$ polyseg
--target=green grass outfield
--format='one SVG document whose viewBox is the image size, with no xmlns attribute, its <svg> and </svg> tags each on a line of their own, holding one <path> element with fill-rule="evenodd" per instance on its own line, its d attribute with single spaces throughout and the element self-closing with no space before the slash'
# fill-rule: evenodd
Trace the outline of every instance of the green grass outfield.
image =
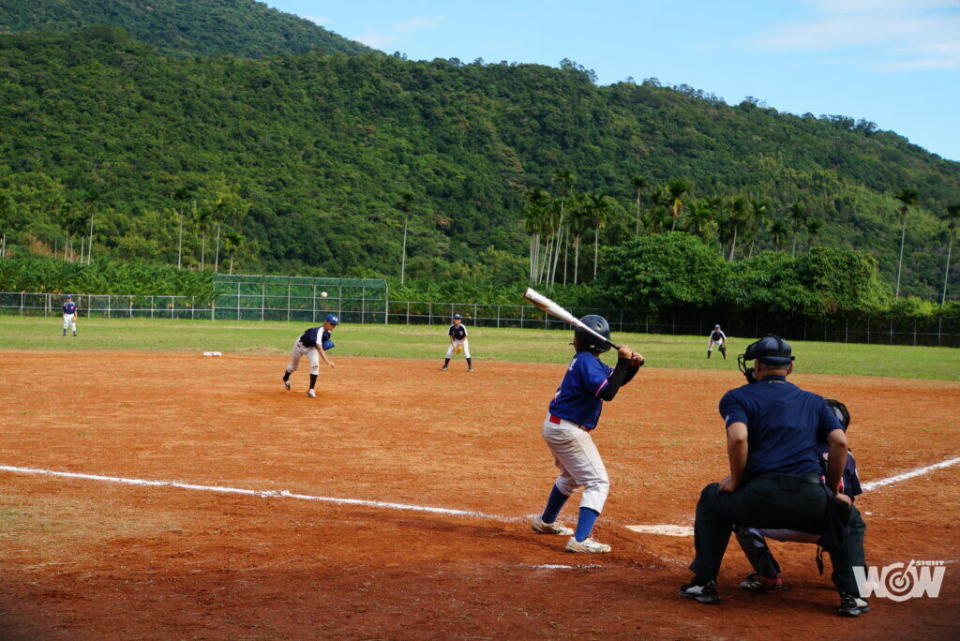
<svg viewBox="0 0 960 641">
<path fill-rule="evenodd" d="M 80 318 L 79 337 L 61 337 L 61 318 L 0 316 L 0 349 L 106 350 L 219 351 L 226 353 L 275 354 L 282 360 L 307 323 L 240 321 L 181 321 L 173 320 Z M 960 381 L 960 350 L 947 348 L 829 343 L 811 341 L 791 341 L 797 360 L 797 372 L 832 374 L 868 375 Z M 446 325 L 420 326 L 342 324 L 332 336 L 338 347 L 330 356 L 367 356 L 436 359 L 439 366 L 447 346 Z M 472 353 L 478 366 L 484 361 L 540 362 L 563 363 L 570 359 L 572 331 L 521 329 L 469 328 Z M 706 337 L 619 333 L 613 338 L 641 352 L 652 367 L 696 369 L 736 369 L 736 357 L 755 337 L 731 337 L 726 362 L 715 352 L 712 359 L 706 360 Z"/>
</svg>

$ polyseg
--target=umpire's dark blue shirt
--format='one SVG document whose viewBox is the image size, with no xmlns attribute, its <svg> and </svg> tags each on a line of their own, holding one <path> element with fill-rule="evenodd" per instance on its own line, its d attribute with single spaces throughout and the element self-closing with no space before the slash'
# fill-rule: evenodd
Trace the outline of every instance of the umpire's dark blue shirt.
<svg viewBox="0 0 960 641">
<path fill-rule="evenodd" d="M 826 441 L 829 432 L 840 428 L 837 418 L 820 396 L 800 389 L 782 377 L 775 376 L 728 391 L 720 401 L 719 408 L 727 427 L 736 422 L 746 423 L 748 433 L 748 457 L 744 474 L 744 482 L 768 472 L 802 475 L 819 473 L 820 469 L 815 445 Z"/>
</svg>

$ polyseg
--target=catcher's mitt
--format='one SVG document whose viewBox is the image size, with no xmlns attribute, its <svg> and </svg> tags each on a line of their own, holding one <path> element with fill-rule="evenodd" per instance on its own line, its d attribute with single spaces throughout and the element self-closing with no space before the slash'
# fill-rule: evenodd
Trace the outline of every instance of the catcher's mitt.
<svg viewBox="0 0 960 641">
<path fill-rule="evenodd" d="M 456 345 L 454 349 L 454 353 L 457 354 L 461 353 L 463 349 L 463 346 L 459 344 L 457 345 Z"/>
</svg>

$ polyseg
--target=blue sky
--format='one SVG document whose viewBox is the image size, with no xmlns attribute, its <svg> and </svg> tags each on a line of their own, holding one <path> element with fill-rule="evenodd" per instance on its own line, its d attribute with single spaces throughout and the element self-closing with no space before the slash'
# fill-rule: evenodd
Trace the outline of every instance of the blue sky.
<svg viewBox="0 0 960 641">
<path fill-rule="evenodd" d="M 332 31 L 388 53 L 400 51 L 414 61 L 438 58 L 539 63 L 556 67 L 566 57 L 597 73 L 599 84 L 653 77 L 668 85 L 685 84 L 712 93 L 733 105 L 750 95 L 783 112 L 841 115 L 872 121 L 945 158 L 960 161 L 960 0 L 695 0 L 514 0 L 510 1 L 360 0 L 333 2 L 322 0 L 265 0 L 269 6 L 310 19 Z"/>
</svg>

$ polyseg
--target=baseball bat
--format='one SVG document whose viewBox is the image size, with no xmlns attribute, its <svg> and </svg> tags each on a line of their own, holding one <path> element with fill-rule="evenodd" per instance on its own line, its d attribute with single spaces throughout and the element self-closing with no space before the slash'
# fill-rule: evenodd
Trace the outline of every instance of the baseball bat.
<svg viewBox="0 0 960 641">
<path fill-rule="evenodd" d="M 615 349 L 619 350 L 619 346 L 601 335 L 591 328 L 587 326 L 574 316 L 567 310 L 548 298 L 528 287 L 522 297 L 527 300 L 535 306 L 554 317 L 566 322 L 577 328 L 585 331 L 608 344 Z"/>
</svg>

